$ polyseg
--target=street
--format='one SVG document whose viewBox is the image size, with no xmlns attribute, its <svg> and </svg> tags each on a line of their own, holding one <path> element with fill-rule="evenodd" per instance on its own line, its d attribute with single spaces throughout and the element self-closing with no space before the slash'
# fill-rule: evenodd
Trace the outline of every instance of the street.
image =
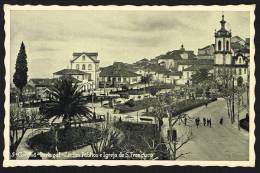
<svg viewBox="0 0 260 173">
<path fill-rule="evenodd" d="M 219 100 L 209 104 L 206 108 L 205 106 L 191 110 L 192 111 L 187 112 L 189 117 L 201 117 L 200 125 L 198 128 L 195 126 L 195 122 L 193 122 L 192 132 L 192 139 L 180 149 L 177 154 L 191 152 L 178 160 L 210 160 L 215 161 L 228 160 L 232 161 L 241 160 L 249 160 L 249 137 L 248 132 L 242 129 L 238 130 L 237 121 L 232 125 L 229 118 L 228 118 L 225 100 Z M 202 117 L 211 114 L 212 122 L 212 127 L 210 128 L 206 126 L 204 128 L 202 121 Z M 219 121 L 222 115 L 224 120 L 224 124 L 220 126 Z M 178 125 L 177 123 L 176 130 L 183 128 L 183 125 Z M 241 115 L 241 118 L 245 117 L 245 115 Z"/>
</svg>

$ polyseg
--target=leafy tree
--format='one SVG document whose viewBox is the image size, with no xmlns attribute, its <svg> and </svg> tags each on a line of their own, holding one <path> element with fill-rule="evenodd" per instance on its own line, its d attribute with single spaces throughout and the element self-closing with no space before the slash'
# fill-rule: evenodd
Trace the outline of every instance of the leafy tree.
<svg viewBox="0 0 260 173">
<path fill-rule="evenodd" d="M 32 127 L 37 121 L 40 125 L 44 119 L 43 118 L 38 112 L 34 110 L 28 111 L 24 110 L 26 109 L 20 109 L 19 106 L 16 110 L 15 108 L 10 109 L 10 153 L 11 159 L 16 159 L 17 157 L 17 149 L 21 142 L 24 136 L 28 129 L 32 128 Z"/>
<path fill-rule="evenodd" d="M 195 84 L 202 82 L 208 79 L 209 79 L 208 74 L 208 70 L 206 69 L 200 69 L 198 72 L 193 75 L 192 76 L 192 83 Z"/>
<path fill-rule="evenodd" d="M 25 49 L 25 46 L 23 42 L 22 41 L 20 48 L 17 58 L 15 68 L 15 72 L 13 76 L 13 81 L 16 87 L 19 89 L 20 93 L 20 99 L 22 99 L 22 91 L 26 84 L 27 84 L 27 80 L 28 76 L 27 74 L 28 70 L 27 63 L 27 57 Z"/>
<path fill-rule="evenodd" d="M 87 98 L 83 95 L 83 91 L 81 86 L 80 88 L 77 84 L 73 84 L 71 80 L 69 78 L 65 78 L 63 79 L 57 80 L 53 87 L 50 87 L 50 103 L 46 103 L 46 104 L 43 111 L 47 117 L 48 118 L 56 117 L 53 120 L 53 121 L 58 118 L 62 117 L 62 120 L 65 125 L 65 129 L 71 126 L 72 119 L 85 117 L 89 119 L 92 119 L 93 115 L 89 108 L 85 106 Z"/>
<path fill-rule="evenodd" d="M 232 72 L 227 70 L 221 70 L 223 71 L 219 71 L 217 76 L 215 80 L 216 83 L 220 92 L 221 92 L 226 101 L 227 107 L 228 117 L 230 118 L 232 125 L 235 121 L 234 103 L 235 88 L 234 90 L 234 78 Z"/>
</svg>

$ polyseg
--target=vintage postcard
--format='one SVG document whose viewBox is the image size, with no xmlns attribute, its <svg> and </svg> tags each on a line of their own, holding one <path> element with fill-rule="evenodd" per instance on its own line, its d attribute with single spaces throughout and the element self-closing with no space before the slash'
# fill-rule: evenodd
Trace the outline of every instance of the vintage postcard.
<svg viewBox="0 0 260 173">
<path fill-rule="evenodd" d="M 6 74 L 5 127 L 4 134 L 5 140 L 4 167 L 23 166 L 61 166 L 72 165 L 76 166 L 95 165 L 138 165 L 142 166 L 159 165 L 168 166 L 172 165 L 229 166 L 255 167 L 254 107 L 255 99 L 255 66 L 254 57 L 255 53 L 254 38 L 255 5 L 203 6 L 61 6 L 26 6 L 5 5 L 5 47 L 6 51 L 5 62 Z"/>
</svg>

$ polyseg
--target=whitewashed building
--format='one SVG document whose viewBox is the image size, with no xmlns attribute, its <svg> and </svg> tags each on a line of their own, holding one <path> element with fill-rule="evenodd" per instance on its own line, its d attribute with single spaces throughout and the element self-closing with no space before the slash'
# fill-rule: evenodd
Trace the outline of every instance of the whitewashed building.
<svg viewBox="0 0 260 173">
<path fill-rule="evenodd" d="M 72 69 L 74 69 L 79 70 L 86 73 L 85 76 L 87 79 L 85 78 L 83 82 L 87 87 L 92 87 L 93 89 L 98 88 L 99 72 L 100 74 L 99 66 L 100 60 L 98 60 L 98 53 L 94 52 L 95 53 L 85 52 L 74 52 L 73 55 L 71 62 L 70 60 L 71 68 Z M 85 75 L 81 76 L 84 77 L 84 76 Z"/>
</svg>

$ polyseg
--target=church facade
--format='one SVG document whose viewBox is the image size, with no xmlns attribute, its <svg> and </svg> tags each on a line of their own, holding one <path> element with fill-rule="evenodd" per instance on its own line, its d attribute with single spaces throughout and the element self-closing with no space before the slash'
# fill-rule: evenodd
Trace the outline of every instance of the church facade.
<svg viewBox="0 0 260 173">
<path fill-rule="evenodd" d="M 241 84 L 246 84 L 248 80 L 248 72 L 249 54 L 249 49 L 247 50 L 242 49 L 237 52 L 233 53 L 235 52 L 231 49 L 231 39 L 232 35 L 231 30 L 227 30 L 225 26 L 226 22 L 224 18 L 224 15 L 222 15 L 222 20 L 220 21 L 221 27 L 218 31 L 215 31 L 215 42 L 214 63 L 214 71 L 215 77 L 219 77 L 219 76 L 224 74 L 228 76 L 233 78 L 234 80 L 235 85 L 237 85 L 238 81 L 243 83 Z M 248 52 L 248 53 L 244 53 L 242 52 Z"/>
</svg>

